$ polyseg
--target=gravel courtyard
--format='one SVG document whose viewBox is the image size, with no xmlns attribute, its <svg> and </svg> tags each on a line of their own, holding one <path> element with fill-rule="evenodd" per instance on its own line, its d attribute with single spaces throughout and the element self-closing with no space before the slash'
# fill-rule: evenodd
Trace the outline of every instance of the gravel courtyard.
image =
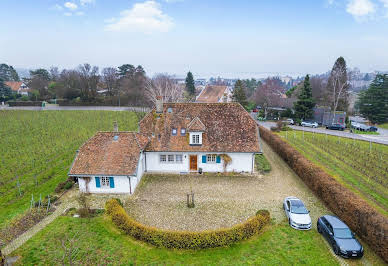
<svg viewBox="0 0 388 266">
<path fill-rule="evenodd" d="M 197 231 L 227 227 L 240 223 L 256 213 L 260 209 L 268 209 L 277 223 L 285 219 L 282 202 L 286 196 L 297 196 L 303 200 L 311 212 L 313 222 L 324 213 L 329 213 L 327 209 L 312 193 L 285 163 L 282 159 L 275 154 L 267 145 L 263 142 L 264 152 L 272 167 L 272 171 L 268 174 L 242 175 L 234 176 L 214 175 L 148 175 L 143 177 L 142 183 L 137 189 L 134 195 L 124 201 L 125 207 L 129 214 L 142 223 L 161 228 L 175 230 L 190 230 Z M 195 194 L 195 208 L 190 209 L 186 207 L 186 194 L 192 190 Z"/>
</svg>

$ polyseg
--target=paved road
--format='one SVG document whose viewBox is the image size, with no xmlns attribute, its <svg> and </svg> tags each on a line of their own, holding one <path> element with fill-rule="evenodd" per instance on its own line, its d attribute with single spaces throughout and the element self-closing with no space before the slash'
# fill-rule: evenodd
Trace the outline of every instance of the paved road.
<svg viewBox="0 0 388 266">
<path fill-rule="evenodd" d="M 150 111 L 150 108 L 146 107 L 128 107 L 106 106 L 51 106 L 43 108 L 41 107 L 25 106 L 27 107 L 16 107 L 0 106 L 0 110 L 25 110 L 40 111 L 45 110 L 43 111 L 50 110 L 93 110 L 114 111 L 135 111 L 146 112 Z"/>
<path fill-rule="evenodd" d="M 353 139 L 353 138 L 366 141 L 388 145 L 388 130 L 379 128 L 377 132 L 381 135 L 368 135 L 349 133 L 351 132 L 346 131 L 328 130 L 324 128 L 313 128 L 297 126 L 292 126 L 290 127 L 296 130 L 302 130 L 324 134 L 332 135 L 337 136 L 349 138 Z M 277 126 L 275 122 L 258 122 L 258 124 L 263 126 L 269 129 L 273 126 Z"/>
</svg>

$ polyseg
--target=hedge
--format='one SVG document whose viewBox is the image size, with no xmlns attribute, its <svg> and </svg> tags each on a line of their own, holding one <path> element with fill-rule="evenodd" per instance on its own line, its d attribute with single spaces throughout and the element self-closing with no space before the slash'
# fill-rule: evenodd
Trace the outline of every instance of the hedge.
<svg viewBox="0 0 388 266">
<path fill-rule="evenodd" d="M 42 101 L 10 101 L 6 102 L 8 103 L 10 107 L 21 106 L 37 106 L 41 107 L 42 105 Z"/>
<path fill-rule="evenodd" d="M 161 247 L 177 249 L 201 249 L 226 246 L 241 240 L 247 239 L 259 233 L 264 226 L 269 223 L 270 215 L 268 211 L 264 210 L 259 210 L 255 216 L 250 218 L 246 222 L 234 226 L 230 228 L 208 231 L 196 232 L 164 230 L 144 225 L 136 221 L 128 215 L 116 199 L 111 199 L 106 204 L 106 212 L 111 218 L 113 223 L 127 234 L 138 240 L 143 241 L 158 247 Z"/>
<path fill-rule="evenodd" d="M 319 167 L 311 162 L 289 144 L 277 135 L 260 126 L 260 135 L 287 163 L 298 175 L 310 189 L 311 189 L 325 202 L 332 212 L 333 212 L 340 218 L 381 256 L 384 261 L 388 263 L 388 218 L 377 211 L 364 200 L 341 184 L 334 178 Z"/>
</svg>

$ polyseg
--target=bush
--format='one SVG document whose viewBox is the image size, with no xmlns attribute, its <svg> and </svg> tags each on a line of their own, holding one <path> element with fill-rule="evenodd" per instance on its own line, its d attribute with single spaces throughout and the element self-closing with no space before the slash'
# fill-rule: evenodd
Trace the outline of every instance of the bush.
<svg viewBox="0 0 388 266">
<path fill-rule="evenodd" d="M 182 249 L 200 249 L 217 247 L 230 245 L 231 244 L 248 238 L 259 233 L 264 226 L 269 223 L 270 217 L 269 212 L 264 210 L 258 212 L 256 216 L 250 218 L 245 222 L 226 229 L 222 229 L 210 231 L 196 232 L 163 230 L 141 224 L 130 217 L 115 199 L 111 199 L 106 204 L 106 212 L 111 218 L 113 223 L 127 234 L 137 239 L 159 247 Z"/>
<path fill-rule="evenodd" d="M 21 106 L 36 106 L 41 107 L 42 105 L 42 101 L 8 101 L 8 103 L 10 107 Z"/>
<path fill-rule="evenodd" d="M 55 189 L 55 192 L 58 193 L 62 192 L 63 191 L 68 190 L 72 188 L 74 184 L 74 182 L 72 178 L 73 177 L 69 177 L 66 181 L 59 183 Z"/>
<path fill-rule="evenodd" d="M 263 154 L 256 154 L 255 157 L 255 162 L 256 170 L 260 172 L 270 172 L 271 170 L 271 166 L 270 164 Z"/>
<path fill-rule="evenodd" d="M 388 263 L 388 241 L 385 240 L 388 233 L 388 218 L 377 211 L 365 201 L 348 189 L 342 185 L 335 179 L 320 168 L 308 160 L 300 153 L 277 135 L 272 133 L 260 125 L 260 135 L 288 164 L 299 176 L 309 188 L 315 192 L 327 205 L 330 209 L 333 212 L 340 218 L 367 243 Z"/>
</svg>

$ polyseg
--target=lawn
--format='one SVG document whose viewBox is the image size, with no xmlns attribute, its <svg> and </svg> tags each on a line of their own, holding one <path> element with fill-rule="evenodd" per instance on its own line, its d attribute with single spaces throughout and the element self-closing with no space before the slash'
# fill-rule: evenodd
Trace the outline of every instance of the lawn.
<svg viewBox="0 0 388 266">
<path fill-rule="evenodd" d="M 62 240 L 68 248 L 72 242 L 71 258 L 74 264 L 141 264 L 156 264 L 175 265 L 179 264 L 212 265 L 239 265 L 254 264 L 277 265 L 338 265 L 337 261 L 330 253 L 325 244 L 323 239 L 315 230 L 309 231 L 299 231 L 291 229 L 285 222 L 277 225 L 270 225 L 262 234 L 251 239 L 228 247 L 194 251 L 181 251 L 156 248 L 134 240 L 117 230 L 106 216 L 101 216 L 89 219 L 85 219 L 62 216 L 58 218 L 12 254 L 21 256 L 18 262 L 19 265 L 33 265 L 62 264 L 63 260 L 64 250 L 61 246 Z M 65 264 L 69 263 L 69 256 L 65 256 Z"/>
<path fill-rule="evenodd" d="M 388 123 L 383 124 L 379 125 L 378 126 L 378 127 L 386 129 L 388 129 Z"/>
<path fill-rule="evenodd" d="M 0 171 L 0 228 L 9 223 L 12 218 L 25 212 L 29 207 L 32 194 L 36 200 L 40 195 L 44 197 L 53 192 L 58 183 L 66 180 L 69 168 L 75 156 L 76 150 L 89 138 L 100 130 L 113 130 L 113 121 L 118 121 L 119 130 L 137 130 L 137 118 L 135 114 L 130 112 L 88 111 L 24 111 L 20 110 L 10 111 L 1 110 L 0 115 L 0 160 L 1 164 Z"/>
<path fill-rule="evenodd" d="M 364 141 L 308 132 L 295 131 L 293 132 L 283 132 L 279 133 L 282 137 L 309 159 L 326 170 L 330 174 L 347 187 L 366 200 L 379 211 L 385 215 L 388 215 L 388 146 Z"/>
</svg>

